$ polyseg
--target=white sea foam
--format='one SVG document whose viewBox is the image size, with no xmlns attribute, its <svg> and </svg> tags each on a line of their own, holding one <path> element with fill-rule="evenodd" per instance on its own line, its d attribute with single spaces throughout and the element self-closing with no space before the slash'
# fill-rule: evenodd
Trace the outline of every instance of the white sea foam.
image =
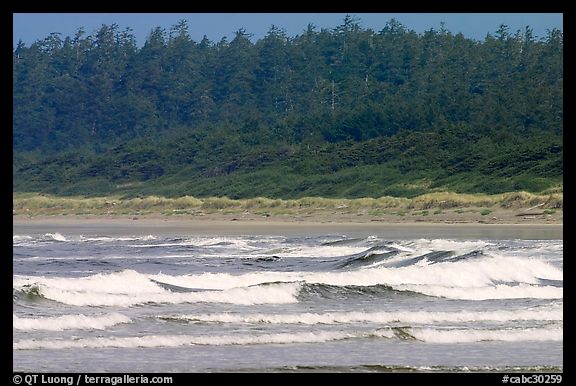
<svg viewBox="0 0 576 386">
<path fill-rule="evenodd" d="M 44 237 L 51 240 L 64 242 L 65 241 L 69 241 L 63 235 L 57 232 L 53 233 L 48 233 L 44 234 Z"/>
<path fill-rule="evenodd" d="M 52 339 L 25 339 L 13 343 L 13 350 L 40 349 L 101 348 L 140 348 L 171 347 L 195 345 L 212 345 L 216 346 L 227 345 L 281 344 L 316 343 L 347 339 L 379 338 L 394 339 L 412 339 L 428 343 L 471 343 L 483 341 L 501 341 L 510 342 L 533 341 L 563 341 L 563 331 L 560 327 L 549 328 L 503 329 L 495 330 L 451 329 L 415 328 L 383 328 L 370 332 L 317 331 L 310 332 L 260 334 L 244 334 L 209 336 L 177 335 L 152 335 L 137 337 L 104 337 L 56 340 Z"/>
<path fill-rule="evenodd" d="M 174 241 L 174 242 L 161 243 L 155 244 L 135 244 L 127 245 L 127 247 L 138 248 L 150 248 L 169 247 L 177 247 L 181 246 L 192 247 L 196 246 L 191 242 L 189 241 L 177 241 L 179 242 Z"/>
<path fill-rule="evenodd" d="M 355 337 L 354 335 L 343 332 L 321 331 L 317 332 L 285 333 L 251 335 L 245 334 L 209 336 L 174 335 L 152 335 L 140 337 L 108 337 L 86 338 L 71 340 L 67 339 L 59 340 L 41 340 L 31 339 L 23 340 L 13 343 L 13 349 L 17 350 L 34 349 L 58 349 L 81 348 L 135 348 L 172 347 L 194 345 L 213 345 L 217 346 L 226 345 L 282 344 L 299 343 L 318 343 Z"/>
<path fill-rule="evenodd" d="M 156 303 L 168 303 L 172 304 L 181 303 L 209 302 L 216 303 L 227 303 L 243 305 L 264 304 L 280 304 L 297 302 L 296 296 L 299 290 L 299 284 L 287 284 L 285 285 L 258 287 L 236 288 L 220 291 L 206 291 L 183 293 L 174 293 L 164 290 L 158 293 L 134 294 L 100 293 L 92 293 L 61 291 L 51 289 L 41 290 L 42 294 L 47 298 L 67 304 L 78 306 L 132 306 L 137 304 Z"/>
<path fill-rule="evenodd" d="M 49 277 L 19 276 L 15 276 L 13 280 L 14 287 L 17 287 L 25 285 L 36 284 L 43 288 L 66 291 L 88 292 L 99 293 L 105 292 L 122 294 L 159 292 L 160 288 L 157 285 L 150 281 L 147 276 L 132 270 L 124 270 L 124 271 L 112 273 L 101 273 L 90 276 L 75 278 Z"/>
<path fill-rule="evenodd" d="M 197 238 L 189 238 L 176 240 L 153 244 L 138 244 L 128 245 L 128 247 L 142 248 L 173 247 L 201 247 L 205 248 L 225 246 L 233 253 L 259 250 L 260 248 L 250 245 L 249 240 L 238 238 L 212 237 L 199 237 Z"/>
<path fill-rule="evenodd" d="M 197 246 L 205 246 L 209 247 L 216 246 L 229 245 L 241 249 L 260 249 L 252 245 L 251 245 L 249 240 L 242 238 L 218 237 L 198 237 L 196 238 L 191 238 L 190 242 Z"/>
<path fill-rule="evenodd" d="M 453 312 L 413 311 L 391 312 L 344 312 L 322 313 L 274 314 L 243 314 L 225 313 L 188 315 L 158 316 L 160 318 L 164 318 L 197 322 L 239 323 L 301 324 L 311 325 L 320 324 L 378 323 L 396 323 L 425 324 L 441 322 L 450 322 L 455 323 L 492 321 L 497 322 L 522 321 L 563 321 L 563 310 L 559 306 L 539 309 L 510 311 L 504 310 L 480 312 L 466 311 Z"/>
<path fill-rule="evenodd" d="M 515 329 L 484 330 L 470 329 L 466 329 L 458 330 L 454 329 L 446 330 L 427 328 L 415 329 L 409 329 L 407 332 L 415 338 L 428 343 L 440 343 L 444 344 L 459 343 L 470 343 L 484 341 L 499 341 L 510 342 L 533 341 L 563 341 L 563 328 L 554 327 L 552 328 L 537 328 Z"/>
<path fill-rule="evenodd" d="M 479 240 L 475 241 L 447 240 L 449 239 L 419 239 L 414 241 L 414 243 L 417 247 L 416 250 L 420 251 L 421 249 L 425 249 L 433 251 L 444 251 L 467 252 L 475 250 L 479 250 L 485 248 L 493 246 L 494 244 L 488 241 Z"/>
<path fill-rule="evenodd" d="M 185 303 L 204 302 L 229 303 L 245 305 L 256 304 L 280 304 L 297 302 L 297 297 L 301 284 L 297 283 L 280 283 L 247 287 L 230 288 L 222 291 L 200 290 L 192 292 L 172 292 L 151 281 L 148 276 L 129 270 L 110 274 L 101 274 L 80 278 L 55 278 L 14 276 L 14 288 L 27 288 L 24 286 L 37 286 L 41 295 L 48 299 L 76 306 L 121 306 L 126 307 L 138 304 L 153 303 Z"/>
<path fill-rule="evenodd" d="M 265 282 L 283 281 L 287 282 L 302 281 L 309 283 L 325 284 L 342 286 L 349 285 L 363 286 L 380 285 L 388 285 L 401 290 L 410 290 L 434 296 L 452 297 L 462 299 L 517 298 L 525 297 L 548 298 L 562 298 L 562 288 L 537 286 L 541 279 L 563 280 L 562 270 L 542 260 L 528 259 L 513 257 L 486 256 L 478 259 L 430 264 L 413 265 L 399 268 L 373 267 L 343 272 L 257 272 L 235 275 L 224 273 L 206 273 L 198 275 L 173 276 L 160 274 L 151 276 L 156 280 L 183 287 L 224 289 L 228 288 L 253 285 Z M 497 284 L 505 282 L 512 285 Z"/>
<path fill-rule="evenodd" d="M 13 235 L 13 243 L 20 243 L 26 241 L 27 241 L 34 239 L 30 236 L 26 235 Z"/>
<path fill-rule="evenodd" d="M 363 252 L 367 249 L 365 246 L 324 246 L 304 246 L 292 248 L 281 252 L 275 255 L 282 257 L 305 257 L 314 258 L 347 256 Z"/>
<path fill-rule="evenodd" d="M 50 317 L 26 318 L 19 317 L 13 313 L 13 328 L 19 330 L 33 330 L 60 331 L 72 329 L 105 329 L 112 326 L 123 323 L 130 323 L 131 319 L 126 316 L 116 313 L 93 316 L 88 316 L 83 314 L 71 315 L 66 315 Z"/>
<path fill-rule="evenodd" d="M 80 239 L 81 241 L 90 242 L 106 242 L 129 241 L 147 241 L 156 240 L 157 238 L 156 236 L 150 235 L 145 236 L 123 237 L 99 236 L 82 236 L 81 234 Z"/>
<path fill-rule="evenodd" d="M 398 250 L 404 252 L 408 252 L 413 253 L 417 252 L 412 248 L 409 248 L 405 246 L 395 243 L 391 243 L 393 244 L 388 244 L 387 246 Z"/>
<path fill-rule="evenodd" d="M 563 288 L 551 286 L 541 286 L 525 284 L 521 284 L 512 286 L 501 284 L 482 287 L 459 287 L 420 285 L 403 285 L 395 286 L 396 289 L 418 292 L 426 295 L 453 299 L 474 300 L 503 299 L 520 299 L 524 298 L 545 299 L 563 299 Z"/>
<path fill-rule="evenodd" d="M 278 282 L 291 282 L 304 280 L 306 275 L 301 273 L 266 271 L 268 272 L 253 272 L 235 275 L 227 273 L 205 273 L 193 275 L 179 275 L 175 276 L 166 274 L 149 275 L 151 279 L 169 284 L 189 288 L 222 289 L 226 289 L 256 285 L 263 283 Z"/>
<path fill-rule="evenodd" d="M 543 260 L 516 257 L 492 256 L 484 256 L 474 259 L 432 264 L 425 263 L 396 268 L 389 268 L 381 266 L 364 268 L 348 271 L 310 272 L 290 272 L 264 271 L 239 274 L 221 273 L 208 273 L 184 275 L 169 275 L 165 274 L 147 275 L 130 270 L 108 274 L 100 274 L 79 278 L 55 278 L 14 276 L 14 288 L 26 285 L 37 285 L 44 297 L 74 305 L 113 305 L 126 306 L 151 302 L 179 303 L 184 302 L 227 302 L 239 304 L 282 303 L 296 302 L 297 290 L 302 286 L 293 283 L 325 284 L 340 286 L 362 286 L 385 285 L 398 289 L 419 292 L 427 295 L 458 299 L 470 299 L 474 300 L 520 298 L 560 299 L 564 297 L 562 287 L 542 286 L 540 279 L 563 281 L 563 270 Z M 172 293 L 149 279 L 186 288 L 224 291 L 200 291 L 188 293 Z M 273 282 L 285 282 L 281 285 L 250 287 Z"/>
</svg>

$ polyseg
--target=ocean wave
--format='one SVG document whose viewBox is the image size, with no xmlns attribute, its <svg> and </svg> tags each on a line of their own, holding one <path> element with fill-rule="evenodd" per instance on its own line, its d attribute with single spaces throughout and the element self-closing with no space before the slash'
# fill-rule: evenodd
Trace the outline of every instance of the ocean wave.
<svg viewBox="0 0 576 386">
<path fill-rule="evenodd" d="M 461 287 L 445 286 L 423 285 L 400 285 L 394 288 L 410 291 L 417 292 L 425 295 L 452 299 L 473 300 L 506 299 L 521 299 L 525 298 L 542 299 L 563 299 L 563 287 L 544 285 L 546 286 L 527 284 L 510 285 L 502 284 L 478 287 Z"/>
<path fill-rule="evenodd" d="M 48 233 L 44 234 L 44 239 L 46 240 L 50 240 L 62 242 L 68 241 L 66 237 L 65 237 L 60 233 L 56 232 L 54 233 Z"/>
<path fill-rule="evenodd" d="M 472 343 L 484 341 L 518 342 L 529 341 L 563 341 L 563 328 L 559 327 L 553 327 L 551 328 L 536 328 L 514 329 L 481 330 L 479 329 L 447 329 L 447 330 L 428 328 L 407 329 L 407 333 L 416 339 L 428 343 L 450 344 L 459 343 Z"/>
<path fill-rule="evenodd" d="M 80 235 L 79 240 L 85 242 L 110 242 L 127 241 L 150 241 L 157 240 L 157 237 L 153 235 L 141 236 L 120 237 L 104 236 L 86 236 Z"/>
<path fill-rule="evenodd" d="M 193 303 L 200 302 L 229 303 L 242 305 L 263 304 L 280 304 L 297 302 L 297 295 L 301 287 L 301 283 L 262 283 L 253 286 L 232 288 L 220 291 L 206 290 L 199 288 L 192 292 L 173 292 L 156 283 L 146 275 L 130 270 L 109 274 L 100 274 L 78 278 L 14 277 L 14 288 L 17 292 L 27 288 L 33 288 L 34 294 L 41 297 L 69 305 L 80 306 L 114 306 L 127 307 L 139 304 L 156 303 Z"/>
<path fill-rule="evenodd" d="M 359 253 L 349 256 L 343 258 L 343 261 L 337 263 L 335 268 L 357 268 L 369 265 L 373 265 L 392 258 L 400 253 L 400 251 L 395 249 L 388 248 L 381 246 L 375 246 Z"/>
<path fill-rule="evenodd" d="M 139 348 L 172 347 L 196 345 L 208 345 L 212 346 L 233 345 L 278 344 L 309 343 L 319 343 L 356 337 L 354 335 L 344 332 L 322 331 L 318 332 L 290 333 L 284 333 L 249 335 L 238 334 L 232 335 L 206 336 L 176 335 L 153 335 L 138 337 L 107 337 L 53 340 L 26 339 L 13 343 L 13 349 L 17 350 L 44 349 L 96 348 Z"/>
<path fill-rule="evenodd" d="M 443 312 L 439 311 L 409 311 L 387 312 L 339 312 L 317 313 L 275 314 L 242 314 L 232 313 L 169 315 L 160 315 L 156 317 L 165 320 L 198 322 L 265 324 L 303 324 L 308 325 L 327 324 L 378 323 L 425 324 L 444 322 L 458 323 L 477 322 L 542 321 L 550 321 L 559 322 L 563 320 L 563 311 L 561 307 L 550 307 L 546 309 L 481 311 L 476 312 L 472 311 Z"/>
<path fill-rule="evenodd" d="M 31 236 L 27 235 L 13 235 L 13 244 L 20 244 L 27 241 L 33 240 L 33 238 Z"/>
<path fill-rule="evenodd" d="M 346 272 L 325 272 L 305 274 L 298 278 L 292 275 L 291 279 L 303 280 L 307 283 L 320 283 L 339 286 L 363 286 L 386 285 L 398 290 L 405 290 L 417 292 L 432 296 L 452 297 L 460 299 L 489 299 L 530 297 L 543 298 L 562 298 L 562 289 L 558 286 L 540 286 L 542 279 L 555 280 L 559 285 L 563 279 L 563 271 L 543 261 L 517 258 L 512 257 L 504 258 L 493 256 L 482 256 L 484 257 L 450 262 L 442 262 L 434 264 L 418 264 L 395 268 L 377 266 Z"/>
<path fill-rule="evenodd" d="M 320 244 L 323 246 L 329 246 L 331 247 L 336 246 L 340 246 L 352 244 L 357 244 L 366 240 L 365 238 L 344 238 L 342 239 L 325 241 Z"/>
<path fill-rule="evenodd" d="M 427 250 L 428 252 L 442 250 L 447 250 L 454 251 L 458 253 L 465 253 L 472 250 L 480 250 L 494 247 L 496 244 L 490 241 L 480 240 L 460 240 L 438 239 L 417 239 L 410 243 L 414 249 L 420 251 Z"/>
<path fill-rule="evenodd" d="M 214 247 L 227 247 L 230 251 L 239 252 L 255 251 L 261 249 L 250 244 L 250 240 L 242 238 L 210 237 L 182 238 L 178 237 L 176 238 L 164 239 L 159 242 L 147 244 L 132 244 L 126 245 L 127 247 L 138 248 L 171 248 L 175 247 L 198 248 L 202 248 L 208 251 Z"/>
<path fill-rule="evenodd" d="M 66 237 L 57 231 L 53 233 L 46 233 L 40 236 L 20 235 L 13 235 L 13 242 L 14 246 L 30 246 L 34 245 L 39 242 L 66 242 L 71 241 Z"/>
<path fill-rule="evenodd" d="M 96 329 L 101 330 L 122 323 L 130 323 L 133 321 L 126 316 L 117 313 L 105 314 L 107 315 L 89 316 L 83 314 L 71 315 L 66 315 L 50 317 L 27 318 L 23 318 L 13 314 L 13 328 L 17 330 L 31 330 L 60 331 L 74 329 Z"/>
<path fill-rule="evenodd" d="M 367 249 L 366 246 L 324 245 L 320 245 L 316 246 L 310 246 L 288 247 L 276 254 L 280 257 L 286 258 L 290 257 L 309 258 L 343 257 L 359 253 L 363 253 Z"/>
<path fill-rule="evenodd" d="M 303 282 L 298 297 L 301 300 L 308 300 L 313 298 L 338 299 L 361 297 L 383 298 L 393 296 L 427 296 L 414 291 L 393 289 L 393 287 L 380 284 L 367 286 L 349 285 L 345 285 L 343 286 L 337 285 L 310 283 Z"/>
<path fill-rule="evenodd" d="M 438 344 L 471 343 L 486 341 L 518 342 L 527 341 L 563 341 L 563 329 L 559 327 L 547 328 L 504 329 L 487 330 L 467 329 L 446 329 L 399 327 L 386 327 L 373 331 L 358 331 L 354 332 L 336 331 L 327 331 L 261 334 L 243 334 L 208 336 L 178 335 L 156 335 L 121 337 L 104 337 L 69 339 L 25 339 L 13 343 L 13 350 L 52 349 L 91 348 L 139 348 L 172 347 L 196 345 L 206 345 L 213 346 L 236 345 L 289 344 L 312 343 L 319 343 L 349 339 L 366 339 L 383 338 L 391 342 L 399 340 Z"/>
<path fill-rule="evenodd" d="M 14 276 L 13 282 L 15 290 L 22 290 L 26 285 L 39 288 L 38 295 L 72 305 L 113 305 L 126 306 L 151 302 L 227 302 L 239 304 L 282 303 L 297 302 L 297 296 L 317 295 L 329 297 L 364 295 L 385 295 L 395 291 L 413 292 L 428 296 L 471 300 L 527 298 L 546 299 L 563 299 L 563 270 L 543 260 L 514 257 L 471 255 L 470 258 L 430 263 L 426 261 L 399 267 L 371 266 L 348 270 L 337 270 L 307 272 L 259 271 L 238 274 L 224 273 L 207 273 L 182 275 L 156 274 L 148 275 L 129 270 L 77 278 Z M 262 287 L 260 293 L 253 287 L 266 283 L 285 283 L 272 287 Z"/>
</svg>

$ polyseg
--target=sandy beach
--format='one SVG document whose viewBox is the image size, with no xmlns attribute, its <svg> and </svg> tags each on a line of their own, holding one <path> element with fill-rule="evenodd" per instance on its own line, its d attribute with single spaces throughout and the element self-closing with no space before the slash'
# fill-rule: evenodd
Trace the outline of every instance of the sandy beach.
<svg viewBox="0 0 576 386">
<path fill-rule="evenodd" d="M 103 228 L 116 234 L 147 233 L 245 234 L 268 234 L 385 233 L 385 237 L 470 237 L 493 238 L 562 238 L 563 212 L 563 194 L 559 191 L 541 195 L 524 192 L 514 192 L 491 196 L 436 192 L 408 199 L 392 197 L 353 199 L 333 199 L 310 197 L 293 200 L 258 198 L 233 200 L 225 197 L 194 198 L 188 197 L 169 198 L 152 196 L 140 198 L 102 197 L 59 197 L 39 194 L 13 193 L 13 220 L 15 233 L 18 228 L 58 229 L 73 233 L 84 232 L 102 232 Z"/>
<path fill-rule="evenodd" d="M 322 215 L 313 217 L 269 217 L 249 215 L 240 216 L 212 214 L 201 216 L 170 216 L 156 215 L 134 216 L 71 215 L 29 217 L 20 215 L 13 217 L 13 230 L 16 235 L 19 230 L 32 231 L 37 228 L 39 232 L 51 230 L 73 234 L 94 234 L 104 232 L 118 234 L 200 234 L 243 235 L 260 234 L 264 235 L 279 234 L 333 234 L 344 233 L 352 235 L 370 233 L 384 235 L 389 238 L 423 237 L 508 239 L 512 238 L 531 239 L 563 239 L 563 225 L 560 218 L 531 218 L 531 216 L 516 216 L 512 213 L 507 213 L 507 223 L 502 219 L 481 218 L 477 220 L 469 215 L 442 221 L 425 216 L 374 218 L 370 216 L 332 216 Z"/>
</svg>

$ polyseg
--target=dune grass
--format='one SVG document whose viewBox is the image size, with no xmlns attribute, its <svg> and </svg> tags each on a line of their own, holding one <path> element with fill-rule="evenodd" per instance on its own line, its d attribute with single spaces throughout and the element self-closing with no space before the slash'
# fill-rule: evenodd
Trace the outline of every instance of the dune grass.
<svg viewBox="0 0 576 386">
<path fill-rule="evenodd" d="M 280 215 L 326 213 L 354 213 L 373 214 L 384 213 L 387 209 L 391 213 L 424 212 L 438 214 L 447 209 L 454 210 L 465 210 L 462 208 L 473 208 L 486 211 L 500 208 L 507 209 L 525 209 L 536 207 L 541 210 L 555 210 L 563 208 L 563 191 L 558 188 L 544 194 L 535 194 L 522 191 L 495 195 L 475 194 L 463 194 L 451 192 L 437 192 L 424 194 L 410 199 L 406 198 L 385 196 L 378 198 L 339 199 L 316 197 L 307 197 L 289 200 L 260 197 L 236 200 L 225 197 L 212 197 L 202 198 L 187 196 L 176 198 L 169 198 L 157 196 L 151 196 L 125 199 L 119 196 L 95 197 L 64 197 L 33 193 L 13 193 L 13 214 L 34 216 L 39 215 L 131 215 L 158 214 L 167 215 L 223 213 L 227 214 L 244 213 L 265 214 L 269 216 Z"/>
</svg>

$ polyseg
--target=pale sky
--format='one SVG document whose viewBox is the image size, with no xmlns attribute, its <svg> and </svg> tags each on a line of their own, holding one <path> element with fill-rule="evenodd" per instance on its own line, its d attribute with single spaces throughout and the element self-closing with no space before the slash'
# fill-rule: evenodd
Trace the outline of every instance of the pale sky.
<svg viewBox="0 0 576 386">
<path fill-rule="evenodd" d="M 98 30 L 102 24 L 118 24 L 121 31 L 130 26 L 137 40 L 137 44 L 141 46 L 152 29 L 159 26 L 168 30 L 181 19 L 188 20 L 190 36 L 196 41 L 200 41 L 204 34 L 215 43 L 225 36 L 231 40 L 238 29 L 244 28 L 247 33 L 253 34 L 253 41 L 264 37 L 272 24 L 285 30 L 288 36 L 292 37 L 303 33 L 310 22 L 319 28 L 331 29 L 342 24 L 346 13 L 13 13 L 13 40 L 14 46 L 20 39 L 27 45 L 44 38 L 54 31 L 62 34 L 62 38 L 73 35 L 80 27 L 84 27 L 86 33 L 91 34 Z M 441 23 L 445 22 L 445 28 L 455 34 L 461 32 L 466 37 L 482 41 L 488 33 L 494 34 L 501 24 L 508 25 L 512 34 L 529 26 L 534 30 L 536 38 L 546 37 L 546 29 L 558 28 L 563 31 L 563 13 L 349 13 L 359 19 L 362 27 L 380 31 L 390 19 L 394 18 L 408 28 L 419 33 L 432 29 L 439 30 Z"/>
</svg>

